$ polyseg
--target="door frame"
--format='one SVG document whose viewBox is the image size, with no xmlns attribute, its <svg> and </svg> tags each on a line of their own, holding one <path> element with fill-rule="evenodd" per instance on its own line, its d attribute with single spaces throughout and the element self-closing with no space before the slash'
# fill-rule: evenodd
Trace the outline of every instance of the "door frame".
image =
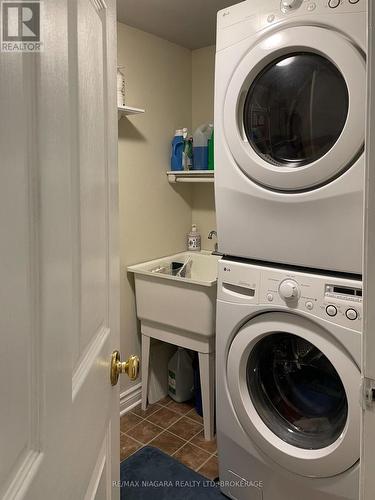
<svg viewBox="0 0 375 500">
<path fill-rule="evenodd" d="M 360 500 L 372 500 L 375 489 L 375 476 L 374 472 L 375 454 L 375 403 L 368 398 L 375 383 L 375 288 L 375 6 L 373 0 L 368 0 L 368 32 L 367 49 L 368 57 L 367 80 L 367 104 L 365 164 L 364 209 L 364 257 L 363 261 L 364 303 L 364 318 L 362 342 L 362 390 L 361 451 L 360 484 Z"/>
</svg>

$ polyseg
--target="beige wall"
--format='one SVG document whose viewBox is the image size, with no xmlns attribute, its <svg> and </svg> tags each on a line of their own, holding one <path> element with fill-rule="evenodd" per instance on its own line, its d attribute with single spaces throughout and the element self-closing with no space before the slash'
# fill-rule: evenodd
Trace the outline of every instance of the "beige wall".
<svg viewBox="0 0 375 500">
<path fill-rule="evenodd" d="M 201 124 L 209 122 L 213 122 L 214 112 L 214 82 L 215 60 L 215 45 L 192 51 L 192 123 L 193 131 Z M 202 236 L 202 248 L 210 250 L 214 248 L 215 240 L 209 241 L 207 237 L 209 231 L 216 228 L 215 206 L 214 199 L 214 189 L 213 184 L 195 184 L 192 189 L 192 219 L 198 226 Z"/>
<path fill-rule="evenodd" d="M 118 65 L 125 67 L 127 101 L 129 105 L 146 109 L 146 115 L 138 115 L 120 120 L 119 127 L 120 252 L 121 268 L 121 349 L 123 357 L 140 352 L 140 333 L 136 316 L 133 278 L 125 272 L 128 265 L 185 250 L 187 233 L 192 222 L 197 223 L 202 234 L 202 248 L 212 250 L 214 242 L 207 239 L 208 232 L 216 227 L 213 184 L 171 185 L 167 182 L 166 175 L 170 160 L 170 143 L 175 129 L 185 126 L 194 131 L 200 124 L 213 121 L 215 46 L 190 51 L 160 38 L 122 24 L 118 22 Z M 124 376 L 121 381 L 121 392 L 133 386 Z"/>
<path fill-rule="evenodd" d="M 212 230 L 216 230 L 216 219 L 214 193 L 214 184 L 203 183 L 201 184 L 194 184 L 192 191 L 192 222 L 197 225 L 201 234 L 202 245 L 202 249 L 213 251 L 216 240 L 214 236 L 214 240 L 207 240 L 208 233 Z"/>
<path fill-rule="evenodd" d="M 146 108 L 146 114 L 122 119 L 119 125 L 120 240 L 121 278 L 121 348 L 123 356 L 139 353 L 140 347 L 139 329 L 136 318 L 132 277 L 127 275 L 125 266 L 185 250 L 185 236 L 191 225 L 191 187 L 186 185 L 172 186 L 166 181 L 166 171 L 169 165 L 169 145 L 175 129 L 185 126 L 191 128 L 192 105 L 191 90 L 191 51 L 178 46 L 155 36 L 118 23 L 118 64 L 125 66 L 127 102 L 130 106 Z M 124 376 L 121 389 L 125 390 L 132 385 Z"/>
<path fill-rule="evenodd" d="M 215 46 L 211 46 L 192 51 L 192 126 L 194 131 L 201 123 L 209 122 L 213 122 L 214 114 L 214 82 L 215 60 Z"/>
</svg>

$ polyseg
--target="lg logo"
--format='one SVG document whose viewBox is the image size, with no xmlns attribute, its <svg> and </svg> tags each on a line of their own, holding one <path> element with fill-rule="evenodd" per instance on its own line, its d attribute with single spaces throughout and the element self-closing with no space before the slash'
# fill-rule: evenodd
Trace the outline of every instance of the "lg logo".
<svg viewBox="0 0 375 500">
<path fill-rule="evenodd" d="M 41 46 L 40 39 L 40 19 L 41 1 L 2 1 L 1 5 L 2 23 L 2 51 L 39 51 Z"/>
</svg>

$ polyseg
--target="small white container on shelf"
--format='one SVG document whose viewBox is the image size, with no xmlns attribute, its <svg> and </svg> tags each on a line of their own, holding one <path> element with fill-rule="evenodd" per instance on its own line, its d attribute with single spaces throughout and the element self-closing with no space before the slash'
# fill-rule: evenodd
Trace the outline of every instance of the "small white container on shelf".
<svg viewBox="0 0 375 500">
<path fill-rule="evenodd" d="M 117 68 L 117 103 L 118 109 L 120 106 L 120 108 L 125 106 L 125 77 L 123 72 L 124 68 L 125 67 L 121 66 Z"/>
</svg>

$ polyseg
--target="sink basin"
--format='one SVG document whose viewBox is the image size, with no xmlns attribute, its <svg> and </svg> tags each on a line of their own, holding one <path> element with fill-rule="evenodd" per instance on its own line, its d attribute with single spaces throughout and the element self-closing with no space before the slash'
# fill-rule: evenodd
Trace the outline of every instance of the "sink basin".
<svg viewBox="0 0 375 500">
<path fill-rule="evenodd" d="M 152 276 L 156 276 L 163 279 L 178 281 L 209 287 L 216 286 L 217 280 L 217 264 L 220 256 L 213 255 L 209 252 L 202 251 L 200 252 L 185 252 L 128 267 L 128 271 L 132 272 L 136 275 Z M 172 263 L 178 262 L 182 264 L 186 262 L 189 258 L 191 260 L 190 273 L 185 277 L 181 277 L 171 274 Z"/>
<path fill-rule="evenodd" d="M 186 252 L 128 267 L 128 272 L 134 273 L 135 281 L 137 315 L 142 324 L 157 330 L 177 330 L 180 335 L 183 331 L 191 335 L 208 337 L 215 334 L 216 294 L 217 272 L 219 256 L 215 256 L 208 252 Z M 184 270 L 185 275 L 181 276 L 176 275 L 178 268 L 187 261 L 190 261 Z"/>
</svg>

